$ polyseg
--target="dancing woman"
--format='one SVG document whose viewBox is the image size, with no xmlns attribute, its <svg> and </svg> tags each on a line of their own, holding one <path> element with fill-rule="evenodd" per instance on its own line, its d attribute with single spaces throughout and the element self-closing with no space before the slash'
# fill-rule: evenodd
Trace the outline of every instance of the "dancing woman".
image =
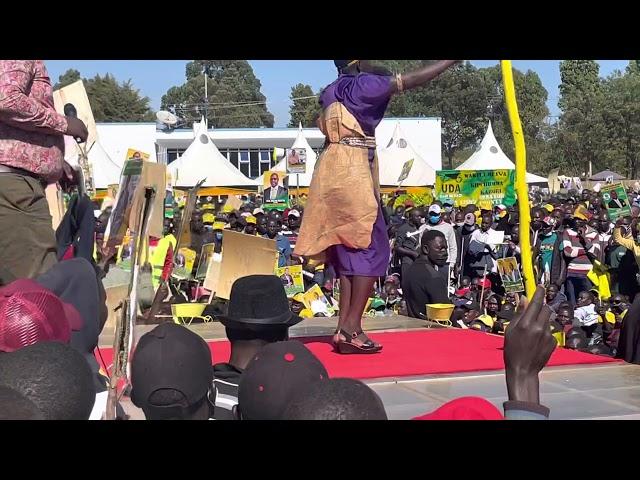
<svg viewBox="0 0 640 480">
<path fill-rule="evenodd" d="M 393 75 L 385 69 L 361 60 L 334 60 L 339 75 L 337 80 L 324 89 L 319 100 L 324 111 L 318 121 L 319 127 L 326 136 L 325 147 L 316 165 L 295 252 L 298 256 L 325 257 L 333 264 L 340 279 L 340 317 L 333 341 L 339 353 L 377 353 L 383 346 L 373 342 L 362 332 L 362 316 L 376 278 L 385 275 L 390 253 L 386 229 L 380 202 L 378 168 L 375 152 L 375 129 L 382 119 L 392 95 L 422 86 L 459 61 L 443 60 L 409 73 Z"/>
</svg>

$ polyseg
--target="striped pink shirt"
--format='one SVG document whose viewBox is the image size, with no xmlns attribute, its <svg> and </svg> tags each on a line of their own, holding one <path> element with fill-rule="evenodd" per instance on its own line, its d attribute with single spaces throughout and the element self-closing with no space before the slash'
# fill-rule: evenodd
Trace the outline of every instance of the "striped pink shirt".
<svg viewBox="0 0 640 480">
<path fill-rule="evenodd" d="M 577 232 L 572 229 L 568 228 L 564 230 L 562 246 L 564 254 L 567 259 L 567 274 L 570 276 L 586 276 L 593 266 L 586 254 L 587 251 L 595 255 L 596 259 L 599 257 L 600 245 L 596 240 L 598 236 L 597 232 L 589 227 L 584 237 L 585 237 L 586 250 L 580 242 Z"/>
<path fill-rule="evenodd" d="M 67 119 L 55 111 L 54 106 L 51 82 L 42 60 L 0 60 L 0 164 L 25 170 L 36 174 L 49 183 L 57 181 L 61 176 L 64 157 L 64 134 L 67 129 Z"/>
</svg>

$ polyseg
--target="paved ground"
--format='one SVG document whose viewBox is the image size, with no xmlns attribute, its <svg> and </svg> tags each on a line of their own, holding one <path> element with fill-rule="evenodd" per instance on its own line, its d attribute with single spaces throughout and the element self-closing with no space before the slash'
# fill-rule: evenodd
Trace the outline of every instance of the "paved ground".
<svg viewBox="0 0 640 480">
<path fill-rule="evenodd" d="M 608 365 L 555 367 L 546 369 L 541 373 L 541 402 L 551 408 L 551 419 L 640 419 L 640 366 L 625 364 L 606 364 Z M 436 375 L 366 380 L 368 384 L 381 396 L 390 419 L 408 419 L 434 409 L 447 401 L 461 396 L 476 395 L 486 398 L 500 408 L 507 396 L 504 373 L 492 371 L 468 374 Z M 426 328 L 426 322 L 405 317 L 391 316 L 367 318 L 364 325 L 366 331 L 400 331 Z M 309 336 L 332 334 L 337 320 L 329 318 L 312 318 L 304 321 L 291 329 L 291 336 Z M 203 324 L 193 324 L 189 327 L 208 340 L 225 339 L 224 327 L 217 322 Z M 143 419 L 142 413 L 126 400 L 124 406 L 133 419 Z M 104 332 L 100 339 L 100 346 L 112 346 L 113 332 Z M 151 329 L 153 325 L 140 325 L 137 330 L 138 336 Z"/>
</svg>

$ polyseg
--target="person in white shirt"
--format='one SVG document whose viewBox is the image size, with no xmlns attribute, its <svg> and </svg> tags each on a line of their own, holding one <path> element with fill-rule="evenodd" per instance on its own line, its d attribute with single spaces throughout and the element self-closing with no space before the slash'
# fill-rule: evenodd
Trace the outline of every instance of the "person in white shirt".
<svg viewBox="0 0 640 480">
<path fill-rule="evenodd" d="M 587 337 L 590 345 L 597 343 L 602 336 L 597 330 L 599 325 L 599 316 L 596 310 L 594 293 L 587 291 L 581 291 L 577 300 L 577 307 L 574 312 L 574 326 L 578 326 L 585 331 Z"/>
</svg>

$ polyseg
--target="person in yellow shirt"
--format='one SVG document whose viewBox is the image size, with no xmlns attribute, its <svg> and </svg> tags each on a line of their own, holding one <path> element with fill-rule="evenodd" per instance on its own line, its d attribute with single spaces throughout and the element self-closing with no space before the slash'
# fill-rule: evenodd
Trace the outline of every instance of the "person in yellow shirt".
<svg viewBox="0 0 640 480">
<path fill-rule="evenodd" d="M 175 248 L 177 243 L 177 239 L 174 235 L 174 227 L 172 223 L 166 228 L 166 233 L 164 237 L 159 240 L 158 244 L 151 255 L 150 262 L 152 266 L 152 283 L 155 290 L 160 286 L 160 280 L 164 267 L 167 254 L 171 246 L 172 253 Z"/>
</svg>

